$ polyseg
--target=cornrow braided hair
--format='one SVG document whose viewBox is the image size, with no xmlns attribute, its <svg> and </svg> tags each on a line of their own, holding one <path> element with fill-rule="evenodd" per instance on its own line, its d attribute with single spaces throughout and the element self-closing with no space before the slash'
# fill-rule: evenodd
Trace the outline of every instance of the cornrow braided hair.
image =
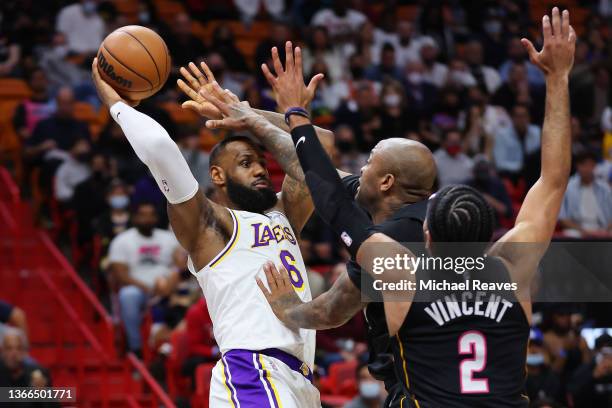
<svg viewBox="0 0 612 408">
<path fill-rule="evenodd" d="M 427 217 L 428 228 L 433 242 L 489 242 L 492 238 L 495 221 L 495 216 L 492 208 L 479 191 L 467 185 L 449 185 L 438 191 L 429 206 Z"/>
</svg>

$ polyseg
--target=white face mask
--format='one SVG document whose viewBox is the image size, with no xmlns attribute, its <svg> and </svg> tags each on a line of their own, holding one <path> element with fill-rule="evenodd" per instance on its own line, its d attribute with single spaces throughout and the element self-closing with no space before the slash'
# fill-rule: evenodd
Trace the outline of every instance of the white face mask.
<svg viewBox="0 0 612 408">
<path fill-rule="evenodd" d="M 401 103 L 401 99 L 400 95 L 392 93 L 384 96 L 383 101 L 384 105 L 388 107 L 398 107 Z"/>
<path fill-rule="evenodd" d="M 359 385 L 359 389 L 360 395 L 364 398 L 369 399 L 373 399 L 378 397 L 380 393 L 380 387 L 378 383 L 374 381 L 362 381 Z"/>
<path fill-rule="evenodd" d="M 408 74 L 408 80 L 411 84 L 416 85 L 418 85 L 422 83 L 423 79 L 423 75 L 419 72 L 412 72 Z"/>
<path fill-rule="evenodd" d="M 527 355 L 526 363 L 530 366 L 538 366 L 544 364 L 545 361 L 544 356 L 542 353 L 533 353 Z"/>
<path fill-rule="evenodd" d="M 53 48 L 53 52 L 56 56 L 60 58 L 64 58 L 69 52 L 69 49 L 67 45 L 58 45 Z"/>
</svg>

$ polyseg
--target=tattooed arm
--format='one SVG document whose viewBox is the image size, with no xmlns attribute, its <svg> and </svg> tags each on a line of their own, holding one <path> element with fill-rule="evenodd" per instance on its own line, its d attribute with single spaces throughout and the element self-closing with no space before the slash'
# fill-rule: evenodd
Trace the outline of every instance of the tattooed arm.
<svg viewBox="0 0 612 408">
<path fill-rule="evenodd" d="M 287 326 L 293 329 L 301 328 L 321 330 L 334 328 L 343 325 L 360 310 L 367 304 L 362 302 L 361 293 L 350 280 L 348 273 L 343 273 L 329 290 L 309 302 L 302 302 L 297 295 L 290 282 L 287 273 L 282 267 L 280 273 L 272 263 L 265 263 L 264 268 L 269 289 L 257 277 L 257 282 L 277 317 Z"/>
</svg>

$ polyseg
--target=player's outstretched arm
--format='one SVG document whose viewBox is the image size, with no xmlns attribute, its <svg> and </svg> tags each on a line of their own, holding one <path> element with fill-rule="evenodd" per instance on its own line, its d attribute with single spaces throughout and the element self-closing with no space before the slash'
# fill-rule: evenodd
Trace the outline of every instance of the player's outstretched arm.
<svg viewBox="0 0 612 408">
<path fill-rule="evenodd" d="M 232 228 L 231 216 L 223 209 L 205 198 L 199 187 L 178 147 L 159 123 L 129 106 L 127 101 L 121 98 L 115 90 L 100 77 L 97 67 L 97 58 L 92 65 L 92 76 L 99 96 L 102 101 L 110 110 L 112 118 L 120 125 L 126 137 L 140 160 L 148 167 L 169 204 L 169 214 L 173 229 L 180 243 L 188 252 L 193 253 L 202 234 L 201 227 L 216 223 L 225 228 Z"/>
<path fill-rule="evenodd" d="M 257 277 L 256 280 L 276 316 L 287 326 L 293 329 L 301 328 L 321 330 L 335 328 L 345 323 L 366 305 L 361 302 L 361 296 L 360 292 L 351 281 L 347 273 L 343 273 L 336 281 L 329 290 L 309 302 L 302 302 L 290 283 L 287 271 L 281 266 L 279 272 L 273 264 L 268 262 L 264 265 L 264 269 L 267 281 L 268 287 Z"/>
<path fill-rule="evenodd" d="M 525 38 L 522 41 L 528 52 L 532 62 L 542 70 L 546 78 L 546 101 L 541 146 L 541 174 L 539 179 L 529 191 L 518 214 L 514 227 L 492 249 L 512 264 L 521 264 L 525 257 L 533 258 L 535 262 L 539 261 L 552 237 L 569 178 L 571 163 L 571 139 L 568 79 L 570 71 L 573 65 L 576 36 L 570 24 L 569 12 L 565 9 L 561 15 L 556 6 L 552 12 L 552 22 L 550 16 L 544 16 L 542 22 L 543 27 L 544 43 L 542 50 L 538 53 L 531 42 Z M 513 246 L 504 243 L 541 243 L 539 250 L 534 248 L 530 251 L 504 250 Z M 526 283 L 530 280 L 530 275 L 518 278 Z M 526 271 L 534 268 L 520 268 Z"/>
</svg>

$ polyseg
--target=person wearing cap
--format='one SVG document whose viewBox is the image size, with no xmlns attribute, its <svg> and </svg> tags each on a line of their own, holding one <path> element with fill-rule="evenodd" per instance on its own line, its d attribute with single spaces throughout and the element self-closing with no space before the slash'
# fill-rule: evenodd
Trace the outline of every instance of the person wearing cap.
<svg viewBox="0 0 612 408">
<path fill-rule="evenodd" d="M 574 401 L 575 407 L 606 408 L 612 407 L 612 336 L 606 333 L 596 339 L 595 344 L 595 356 L 591 361 L 579 367 L 571 378 L 568 384 L 568 391 L 571 395 Z"/>
<path fill-rule="evenodd" d="M 551 399 L 557 401 L 561 400 L 561 380 L 559 375 L 549 368 L 551 359 L 549 354 L 543 345 L 544 338 L 542 333 L 539 329 L 535 328 L 530 331 L 530 338 L 526 363 L 528 375 L 525 388 L 530 400 L 534 403 Z"/>
</svg>

